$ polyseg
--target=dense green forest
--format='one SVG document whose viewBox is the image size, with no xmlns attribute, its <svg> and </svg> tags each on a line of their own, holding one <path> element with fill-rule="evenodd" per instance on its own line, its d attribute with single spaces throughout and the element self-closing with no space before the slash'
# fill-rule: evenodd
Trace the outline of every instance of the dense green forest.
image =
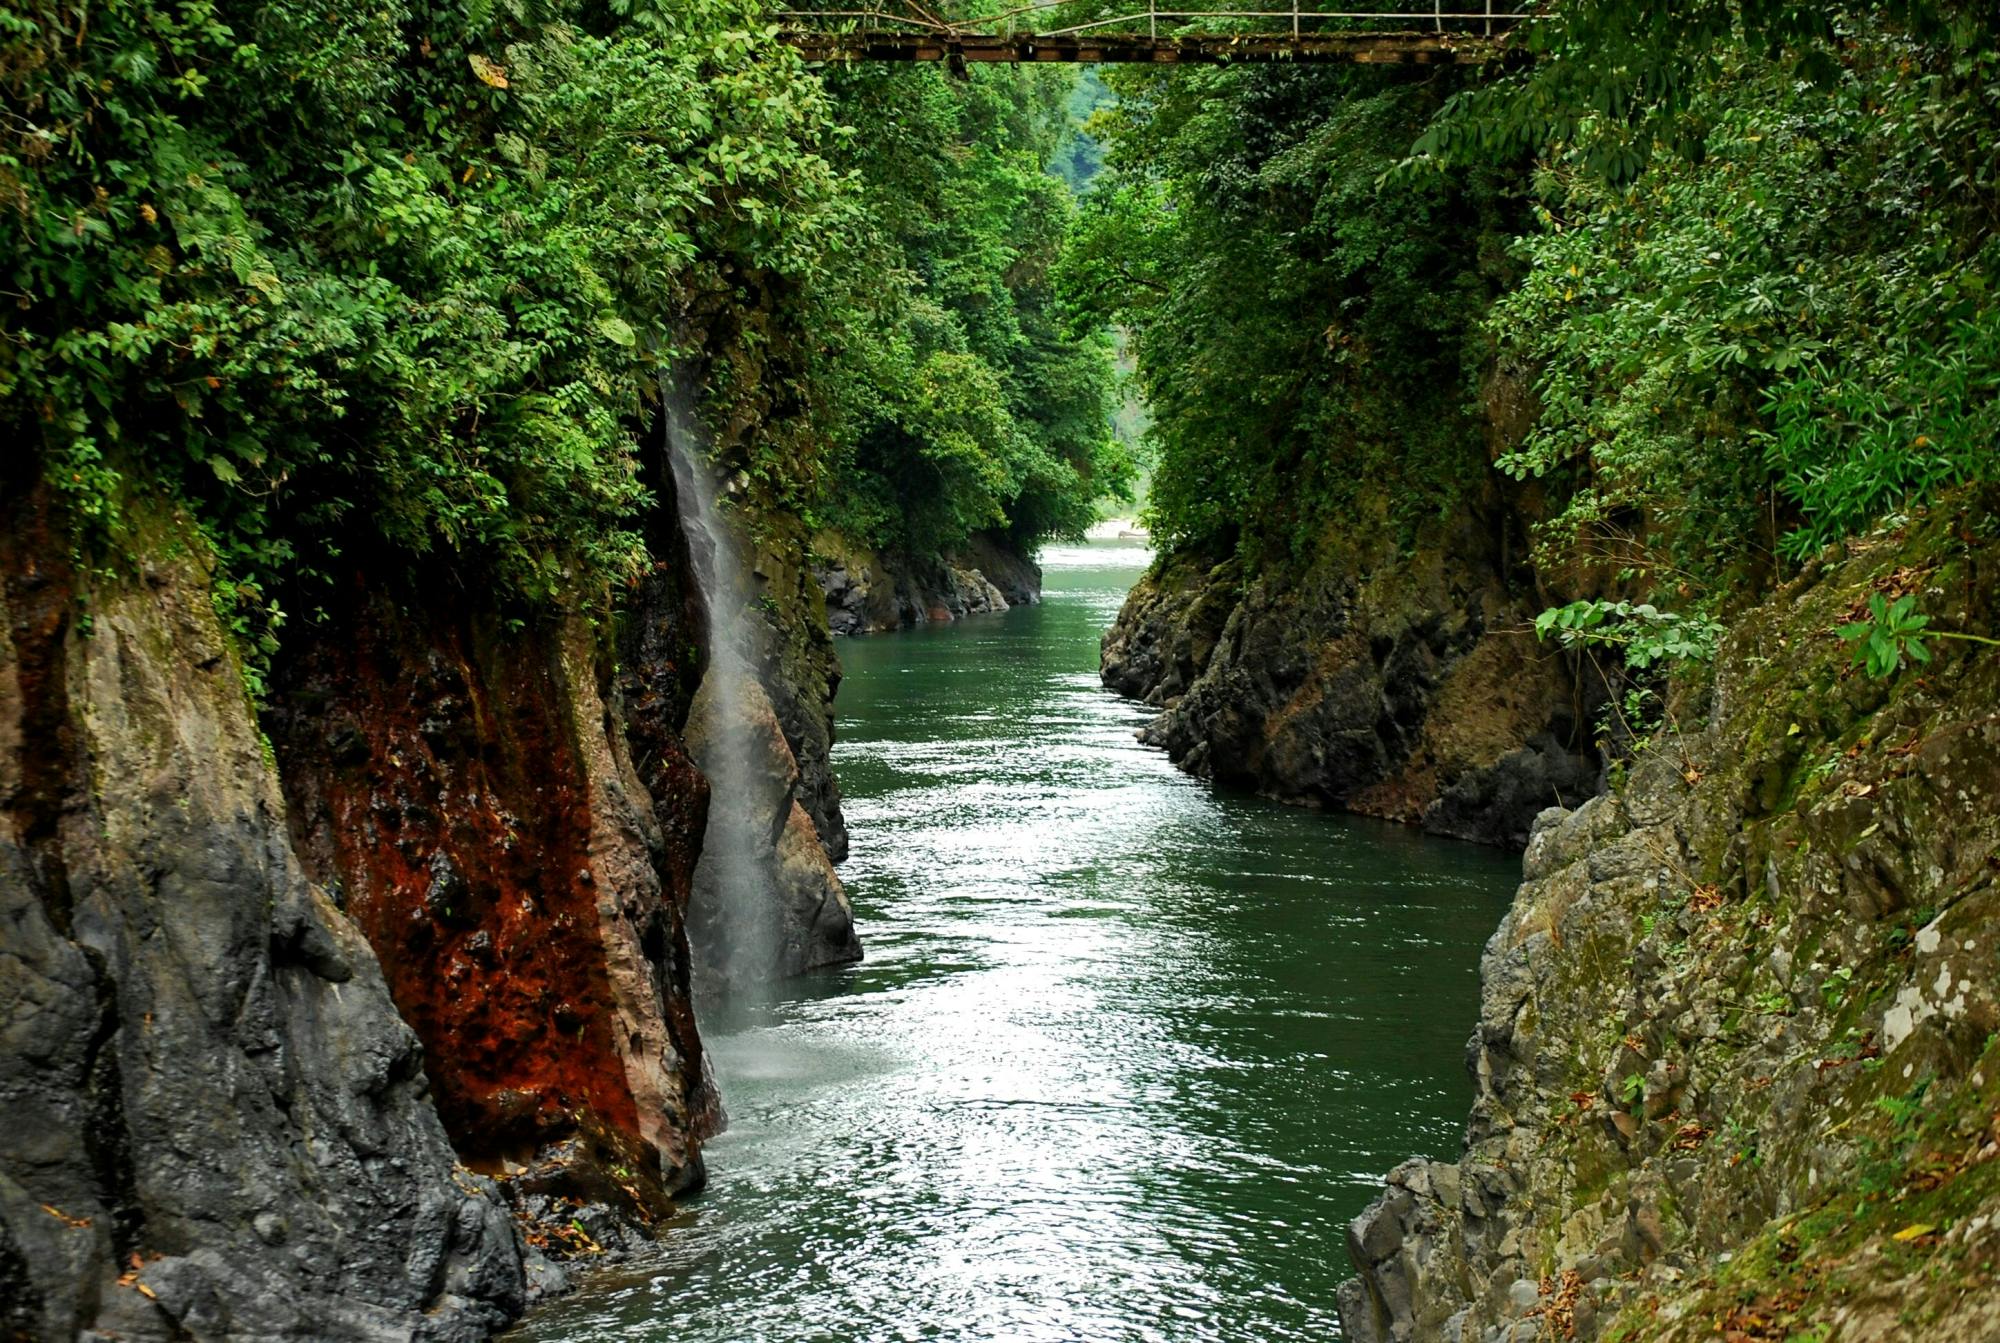
<svg viewBox="0 0 2000 1343">
<path fill-rule="evenodd" d="M 1311 550 L 1342 524 L 1357 491 L 1389 487 L 1405 522 L 1456 508 L 1488 459 L 1476 421 L 1496 399 L 1526 400 L 1532 421 L 1496 465 L 1543 492 L 1540 557 L 1658 592 L 1677 607 L 1707 609 L 1757 587 L 1826 544 L 2000 467 L 2000 242 L 2000 59 L 1991 12 L 1978 6 L 1748 3 L 1665 7 L 1606 0 L 1556 6 L 1522 43 L 1529 56 L 1500 75 L 1252 66 L 1200 71 L 1115 70 L 1119 105 L 1096 123 L 1110 146 L 1058 278 L 1081 320 L 1129 327 L 1158 423 L 1152 521 L 1171 544 L 1244 549 L 1254 557 Z"/>
<path fill-rule="evenodd" d="M 123 490 L 161 483 L 193 508 L 224 561 L 219 597 L 244 639 L 268 652 L 285 615 L 354 546 L 453 558 L 530 601 L 567 600 L 637 571 L 645 485 L 636 454 L 662 376 L 694 360 L 729 457 L 761 501 L 889 548 L 936 554 L 988 530 L 1022 545 L 1080 531 L 1135 470 L 1113 433 L 1112 329 L 1127 329 L 1155 421 L 1151 520 L 1164 540 L 1275 556 L 1310 548 L 1362 491 L 1388 488 L 1406 525 L 1456 508 L 1485 469 L 1480 406 L 1509 381 L 1531 390 L 1533 425 L 1497 466 L 1545 490 L 1544 558 L 1604 564 L 1703 608 L 1844 535 L 1994 467 L 2000 330 L 1995 304 L 2000 75 L 1991 17 L 1974 5 L 1711 3 L 1673 14 L 1624 0 L 1559 5 L 1502 73 L 1278 66 L 1114 70 L 1106 80 L 1047 70 L 806 69 L 746 3 L 395 3 L 361 13 L 243 0 L 115 0 L 82 22 L 59 0 L 35 0 L 0 13 L 0 75 L 12 111 L 0 150 L 12 306 L 0 355 L 5 424 L 76 513 L 115 539 Z"/>
<path fill-rule="evenodd" d="M 1118 71 L 1110 76 L 1122 99 L 1095 123 L 1110 143 L 1110 168 L 1087 195 L 1058 280 L 1078 322 L 1131 329 L 1161 457 L 1152 486 L 1152 524 L 1167 543 L 1310 544 L 1361 484 L 1393 483 L 1409 508 L 1443 509 L 1481 470 L 1466 372 L 1477 360 L 1472 331 L 1498 287 L 1495 258 L 1505 246 L 1508 199 L 1488 171 L 1381 183 L 1441 106 L 1450 84 L 1357 68 L 1249 66 L 1172 72 Z"/>
<path fill-rule="evenodd" d="M 836 107 L 852 131 L 852 163 L 867 210 L 871 300 L 841 318 L 845 346 L 833 378 L 844 437 L 824 516 L 863 541 L 921 555 L 949 551 L 980 530 L 1005 531 L 1025 549 L 1047 535 L 1077 536 L 1089 524 L 1097 495 L 1121 490 L 1133 464 L 1109 433 L 1112 387 L 1108 337 L 1100 329 L 1069 330 L 1055 304 L 1049 275 L 1066 242 L 1073 212 L 1071 190 L 1047 168 L 1071 143 L 1073 71 L 1001 70 L 973 80 L 953 79 L 941 70 L 865 66 L 827 76 Z"/>
<path fill-rule="evenodd" d="M 448 561 L 530 604 L 591 603 L 646 562 L 636 518 L 647 498 L 639 449 L 663 378 L 696 367 L 727 461 L 761 507 L 827 518 L 878 544 L 935 552 L 992 529 L 1027 547 L 1044 535 L 1077 533 L 1129 469 L 1107 426 L 1111 376 L 1102 333 L 1071 337 L 1052 311 L 1047 275 L 1069 227 L 1070 192 L 1042 170 L 1066 135 L 1071 76 L 1027 72 L 963 83 L 934 70 L 821 78 L 775 41 L 753 3 L 397 3 L 360 10 L 226 0 L 170 5 L 127 0 L 81 13 L 57 0 L 0 12 L 0 78 L 11 113 L 0 146 L 0 195 L 13 222 L 5 264 L 12 303 L 0 349 L 0 404 L 9 441 L 37 448 L 43 476 L 113 554 L 128 491 L 164 488 L 191 507 L 222 559 L 217 598 L 257 663 L 272 652 L 287 606 L 310 611 L 319 582 L 358 549 Z"/>
</svg>

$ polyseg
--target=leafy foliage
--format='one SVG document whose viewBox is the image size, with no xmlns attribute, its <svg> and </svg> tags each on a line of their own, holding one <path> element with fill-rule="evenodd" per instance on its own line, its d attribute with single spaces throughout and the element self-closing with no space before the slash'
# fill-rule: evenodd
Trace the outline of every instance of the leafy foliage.
<svg viewBox="0 0 2000 1343">
<path fill-rule="evenodd" d="M 2000 120 L 2000 63 L 1989 53 L 1934 61 L 1902 38 L 1851 46 L 1830 89 L 1798 86 L 1785 71 L 1745 58 L 1691 103 L 1708 130 L 1706 160 L 1698 164 L 1661 152 L 1638 184 L 1615 188 L 1588 171 L 1583 152 L 1556 155 L 1537 176 L 1542 228 L 1520 243 L 1531 274 L 1496 306 L 1490 324 L 1505 353 L 1540 371 L 1538 424 L 1502 469 L 1552 481 L 1565 506 L 1544 534 L 1556 550 L 1638 540 L 1650 564 L 1712 584 L 1777 552 L 1796 559 L 1954 483 L 1988 475 L 2000 461 L 2000 309 L 1991 296 L 2000 256 L 1989 231 L 1996 193 L 1992 147 Z"/>
<path fill-rule="evenodd" d="M 1077 536 L 1094 518 L 1094 499 L 1123 490 L 1132 470 L 1129 455 L 1110 435 L 1112 390 L 1109 342 L 1096 332 L 1072 335 L 1058 323 L 1048 273 L 1068 236 L 1071 194 L 1045 167 L 1070 131 L 1065 105 L 1074 79 L 1067 71 L 998 69 L 957 80 L 935 69 L 874 68 L 830 75 L 842 113 L 856 129 L 851 156 L 868 210 L 868 293 L 844 318 L 839 384 L 844 450 L 837 487 L 825 505 L 828 520 L 871 543 L 922 555 L 950 551 L 979 531 L 1006 531 L 1024 548 L 1049 535 Z"/>
<path fill-rule="evenodd" d="M 1838 632 L 1842 639 L 1854 644 L 1854 665 L 1865 667 L 1869 675 L 1880 679 L 1893 675 L 1903 664 L 1905 658 L 1916 663 L 1928 663 L 1932 658 L 1923 641 L 1930 618 L 1915 611 L 1915 594 L 1905 594 L 1891 603 L 1879 592 L 1871 595 L 1869 606 L 1870 619 L 1845 625 Z"/>
<path fill-rule="evenodd" d="M 804 277 L 852 224 L 852 201 L 826 150 L 835 125 L 817 84 L 757 27 L 750 3 L 436 3 L 408 0 L 341 9 L 282 0 L 109 0 L 85 12 L 59 0 L 26 0 L 0 15 L 0 76 L 11 112 L 0 140 L 0 202 L 16 228 L 4 265 L 14 304 L 0 348 L 0 414 L 15 441 L 33 446 L 79 515 L 116 532 L 121 491 L 164 484 L 194 507 L 225 561 L 223 604 L 241 631 L 266 641 L 281 615 L 268 589 L 328 569 L 346 546 L 380 544 L 411 559 L 438 553 L 491 571 L 505 590 L 543 601 L 631 572 L 640 562 L 634 432 L 694 295 L 746 272 Z"/>
<path fill-rule="evenodd" d="M 16 231 L 2 264 L 13 308 L 0 341 L 0 417 L 85 525 L 115 542 L 128 491 L 166 488 L 191 506 L 222 559 L 216 604 L 250 655 L 252 685 L 286 615 L 359 550 L 457 565 L 526 604 L 593 600 L 646 563 L 639 516 L 648 501 L 638 446 L 663 376 L 692 368 L 702 379 L 726 445 L 770 508 L 838 511 L 915 548 L 946 548 L 978 528 L 1011 528 L 1025 541 L 1086 525 L 1091 499 L 1120 479 L 1107 427 L 1109 367 L 1102 341 L 1067 339 L 1047 310 L 1046 269 L 1066 230 L 1069 195 L 1045 173 L 1068 87 L 1046 79 L 849 78 L 833 93 L 773 36 L 754 0 L 398 0 L 346 10 L 283 0 L 110 0 L 85 12 L 66 0 L 27 0 L 0 13 L 0 208 Z"/>
<path fill-rule="evenodd" d="M 1646 0 L 1573 0 L 1540 8 L 1513 41 L 1530 57 L 1505 78 L 1461 91 L 1432 123 L 1415 145 L 1415 162 L 1474 164 L 1551 152 L 1567 153 L 1585 171 L 1614 186 L 1630 184 L 1664 151 L 1698 163 L 1706 153 L 1711 122 L 1705 96 L 1731 67 L 1752 54 L 1770 62 L 1785 84 L 1824 87 L 1837 79 L 1840 48 L 1855 30 L 1894 29 L 1917 40 L 1971 50 L 1990 37 L 1992 14 L 1976 0 L 1866 0 L 1862 3 L 1828 3 L 1824 0 L 1687 0 L 1668 6 Z"/>
<path fill-rule="evenodd" d="M 1712 656 L 1723 612 L 1825 547 L 2000 468 L 2000 33 L 1992 6 L 1937 0 L 1820 4 L 1796 0 L 1583 0 L 1543 8 L 1518 40 L 1534 57 L 1467 84 L 1412 83 L 1378 72 L 1245 69 L 1113 75 L 1120 105 L 1096 118 L 1110 167 L 1087 196 L 1058 279 L 1078 319 L 1129 325 L 1157 422 L 1152 521 L 1168 544 L 1310 553 L 1338 543 L 1359 499 L 1389 493 L 1406 519 L 1461 508 L 1488 477 L 1482 427 L 1499 443 L 1496 465 L 1539 519 L 1535 559 L 1548 586 L 1594 594 L 1543 613 L 1537 630 L 1569 647 L 1616 646 L 1634 674 Z M 1908 610 L 1851 635 L 1879 673 L 1926 646 Z M 1474 390 L 1533 392 L 1470 412 Z"/>
<path fill-rule="evenodd" d="M 1536 482 L 1547 570 L 1614 557 L 1622 579 L 1672 587 L 1678 615 L 1617 601 L 1558 608 L 1545 634 L 1626 641 L 1627 660 L 1699 657 L 1730 594 L 1937 492 L 2000 470 L 2000 62 L 1991 7 L 1937 0 L 1825 5 L 1796 0 L 1585 0 L 1549 7 L 1526 33 L 1535 61 L 1479 85 L 1459 73 L 1263 66 L 1113 72 L 1117 101 L 1059 71 L 804 70 L 745 0 L 398 0 L 350 11 L 276 0 L 21 0 L 0 12 L 0 211 L 12 226 L 0 360 L 0 420 L 84 524 L 115 540 L 128 492 L 165 486 L 193 508 L 223 560 L 217 607 L 254 655 L 268 656 L 284 618 L 358 547 L 470 567 L 528 603 L 595 594 L 644 565 L 639 437 L 661 376 L 699 351 L 715 420 L 749 427 L 730 448 L 771 506 L 809 511 L 878 545 L 934 553 L 996 529 L 1021 542 L 1079 532 L 1135 467 L 1111 429 L 1110 329 L 1124 328 L 1154 417 L 1150 519 L 1164 541 L 1278 557 L 1326 545 L 1373 499 L 1406 526 L 1464 508 L 1491 485 L 1479 393 L 1497 371 L 1536 390 L 1502 472 Z"/>
<path fill-rule="evenodd" d="M 1720 623 L 1711 618 L 1662 611 L 1651 604 L 1603 600 L 1581 600 L 1542 612 L 1534 622 L 1538 639 L 1556 638 L 1565 648 L 1603 646 L 1619 649 L 1627 667 L 1640 672 L 1664 663 L 1713 660 L 1722 630 Z"/>
<path fill-rule="evenodd" d="M 1974 633 L 1934 629 L 1928 616 L 1917 611 L 1915 594 L 1903 594 L 1892 601 L 1879 591 L 1870 595 L 1867 619 L 1842 626 L 1837 632 L 1841 639 L 1854 644 L 1853 665 L 1864 667 L 1870 676 L 1881 679 L 1892 676 L 1906 664 L 1928 664 L 1933 658 L 1924 640 L 1951 640 L 2000 647 L 2000 639 Z"/>
<path fill-rule="evenodd" d="M 1087 190 L 1103 167 L 1103 145 L 1090 129 L 1090 120 L 1098 111 L 1115 106 L 1116 98 L 1094 66 L 1084 66 L 1066 102 L 1065 113 L 1068 124 L 1062 139 L 1058 142 L 1049 169 L 1078 193 Z"/>
<path fill-rule="evenodd" d="M 1120 70 L 1109 76 L 1121 100 L 1092 123 L 1109 136 L 1108 169 L 1083 200 L 1075 240 L 1058 268 L 1058 286 L 1077 323 L 1129 328 L 1159 456 L 1148 509 L 1156 535 L 1174 545 L 1235 539 L 1279 553 L 1312 547 L 1367 487 L 1392 494 L 1405 521 L 1450 510 L 1481 480 L 1483 450 L 1468 410 L 1473 388 L 1467 344 L 1494 286 L 1480 240 L 1500 233 L 1505 204 L 1485 181 L 1425 180 L 1379 184 L 1442 100 L 1437 84 L 1382 70 L 1263 66 L 1180 71 Z"/>
</svg>

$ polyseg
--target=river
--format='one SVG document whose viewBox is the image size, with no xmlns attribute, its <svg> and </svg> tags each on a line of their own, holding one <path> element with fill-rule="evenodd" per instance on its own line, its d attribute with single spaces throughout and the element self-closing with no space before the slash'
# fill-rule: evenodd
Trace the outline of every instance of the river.
<svg viewBox="0 0 2000 1343">
<path fill-rule="evenodd" d="M 605 1271 L 513 1336 L 538 1343 L 975 1340 L 1098 1343 L 1320 1343 L 1338 1336 L 1334 1289 L 1348 1275 L 1343 1231 L 1393 1165 L 1413 1154 L 1454 1155 L 1470 1096 L 1461 1061 L 1476 1007 L 1476 959 L 1518 879 L 1516 858 L 1376 823 L 1215 793 L 1133 739 L 1149 713 L 1099 687 L 1096 643 L 1147 558 L 1138 547 L 1099 543 L 1044 551 L 1045 603 L 959 624 L 843 642 L 837 760 L 854 846 L 844 872 L 868 952 L 862 966 L 793 985 L 768 1002 L 710 1005 L 703 1023 L 732 1123 L 708 1148 L 709 1185 L 643 1260 Z"/>
</svg>

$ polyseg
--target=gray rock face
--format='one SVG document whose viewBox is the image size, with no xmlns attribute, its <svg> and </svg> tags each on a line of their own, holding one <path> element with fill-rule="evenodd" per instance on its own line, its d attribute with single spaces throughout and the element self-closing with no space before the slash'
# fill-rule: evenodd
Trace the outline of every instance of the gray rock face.
<svg viewBox="0 0 2000 1343">
<path fill-rule="evenodd" d="M 1043 577 L 1039 565 L 1025 555 L 991 537 L 981 535 L 974 538 L 959 562 L 961 568 L 975 572 L 987 583 L 996 589 L 1007 606 L 1035 605 L 1041 601 Z"/>
<path fill-rule="evenodd" d="M 1558 800 L 1576 801 L 1597 791 L 1599 770 L 1584 711 L 1588 699 L 1563 658 L 1539 646 L 1527 625 L 1541 598 L 1516 592 L 1483 547 L 1480 530 L 1468 519 L 1455 532 L 1430 539 L 1413 554 L 1376 554 L 1332 544 L 1306 569 L 1277 566 L 1250 580 L 1238 561 L 1191 554 L 1165 556 L 1133 591 L 1102 646 L 1104 684 L 1162 710 L 1143 735 L 1193 774 L 1290 800 L 1327 803 L 1479 842 L 1520 847 L 1535 813 Z"/>
<path fill-rule="evenodd" d="M 1993 1263 L 2000 1247 L 2000 977 L 1991 973 L 2000 917 L 1993 856 L 2000 851 L 2000 657 L 1960 651 L 1888 687 L 1845 672 L 1846 650 L 1829 632 L 1893 573 L 1924 572 L 1965 608 L 1939 616 L 1950 629 L 1992 626 L 2000 545 L 1969 554 L 1941 526 L 1797 583 L 1742 619 L 1718 661 L 1713 691 L 1687 690 L 1674 705 L 1674 721 L 1707 726 L 1659 738 L 1618 791 L 1535 820 L 1514 905 L 1484 952 L 1480 1016 L 1467 1053 L 1477 1093 L 1460 1161 L 1403 1165 L 1347 1238 L 1358 1278 L 1340 1297 L 1346 1337 L 1359 1343 L 1492 1343 L 1519 1338 L 1677 1340 L 1780 1337 L 1757 1321 L 1786 1320 L 1784 1336 L 1984 1343 L 2000 1335 L 2000 1283 L 1991 1272 L 1939 1271 L 1938 1264 Z"/>
<path fill-rule="evenodd" d="M 806 562 L 806 542 L 794 519 L 771 528 L 756 551 L 754 566 L 760 600 L 752 603 L 762 614 L 758 662 L 764 688 L 800 774 L 796 795 L 814 824 L 826 853 L 837 863 L 847 855 L 848 837 L 831 752 L 835 732 L 834 705 L 842 672 L 825 618 L 826 606 L 817 574 Z"/>
<path fill-rule="evenodd" d="M 392 1007 L 372 951 L 326 893 L 307 882 L 287 840 L 281 797 L 214 615 L 198 539 L 176 520 L 154 520 L 163 537 L 137 578 L 81 580 L 60 562 L 70 552 L 39 501 L 17 495 L 0 542 L 0 1115 L 0 1331 L 12 1338 L 68 1340 L 89 1329 L 117 1339 L 475 1339 L 520 1312 L 527 1292 L 516 1231 L 489 1183 L 460 1168 L 427 1100 L 419 1044 Z"/>
<path fill-rule="evenodd" d="M 799 795 L 800 771 L 779 721 L 755 676 L 739 681 L 734 698 L 737 721 L 726 721 L 710 673 L 694 700 L 687 731 L 687 746 L 712 782 L 706 836 L 689 907 L 689 942 L 703 974 L 724 982 L 752 982 L 798 975 L 817 968 L 859 960 L 862 954 L 848 898 Z M 720 762 L 718 754 L 734 750 L 743 757 L 734 763 Z"/>
<path fill-rule="evenodd" d="M 827 624 L 833 634 L 851 636 L 1004 611 L 1013 606 L 1037 604 L 1041 599 L 1040 567 L 990 537 L 976 537 L 963 556 L 922 561 L 881 555 L 824 533 L 814 541 L 819 558 L 813 569 L 824 595 Z"/>
</svg>

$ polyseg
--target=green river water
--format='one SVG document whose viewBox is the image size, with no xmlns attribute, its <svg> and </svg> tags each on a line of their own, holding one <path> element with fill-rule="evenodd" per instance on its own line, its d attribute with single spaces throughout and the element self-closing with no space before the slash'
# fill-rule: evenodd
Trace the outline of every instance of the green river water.
<svg viewBox="0 0 2000 1343">
<path fill-rule="evenodd" d="M 1338 1338 L 1334 1290 L 1348 1276 L 1343 1229 L 1402 1158 L 1454 1153 L 1471 1094 L 1461 1063 L 1476 1007 L 1476 960 L 1518 877 L 1516 858 L 1375 823 L 1215 793 L 1133 739 L 1149 712 L 1099 687 L 1097 641 L 1146 561 L 1142 549 L 1101 543 L 1045 551 L 1045 604 L 942 627 L 843 642 L 837 764 L 854 844 L 843 870 L 868 952 L 864 965 L 787 987 L 771 1002 L 709 1005 L 702 1022 L 732 1124 L 708 1149 L 709 1185 L 647 1256 L 587 1279 L 578 1294 L 537 1312 L 515 1337 L 540 1343 L 967 1340 L 1270 1343 Z"/>
</svg>

